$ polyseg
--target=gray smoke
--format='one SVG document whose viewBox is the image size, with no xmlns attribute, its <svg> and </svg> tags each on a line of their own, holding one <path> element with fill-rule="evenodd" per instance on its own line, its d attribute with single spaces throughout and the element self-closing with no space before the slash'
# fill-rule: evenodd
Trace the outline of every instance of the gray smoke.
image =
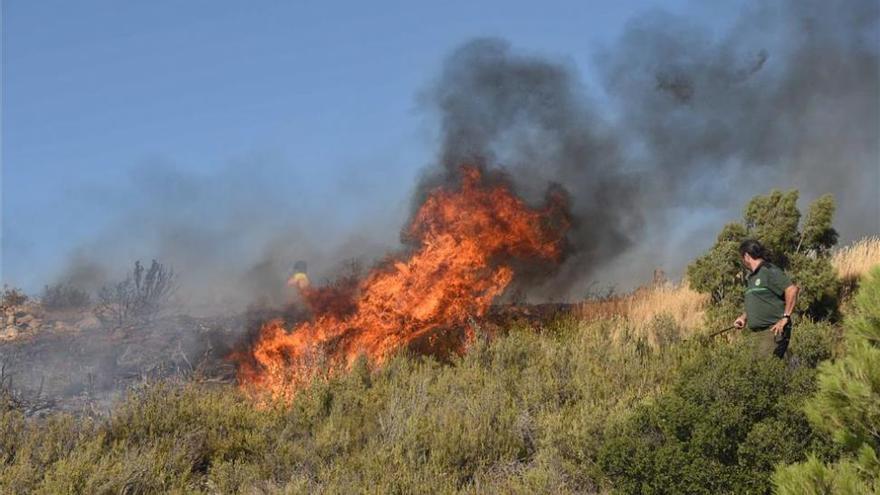
<svg viewBox="0 0 880 495">
<path fill-rule="evenodd" d="M 750 197 L 777 188 L 799 188 L 807 201 L 829 191 L 838 199 L 838 228 L 847 240 L 878 231 L 880 84 L 878 68 L 878 4 L 872 1 L 833 2 L 784 0 L 752 4 L 722 37 L 683 18 L 655 11 L 631 22 L 616 43 L 597 52 L 597 65 L 610 107 L 600 112 L 572 66 L 555 60 L 515 52 L 503 40 L 483 39 L 466 43 L 449 57 L 437 81 L 424 97 L 429 109 L 438 115 L 442 133 L 438 167 L 427 174 L 422 189 L 454 175 L 459 164 L 476 162 L 506 169 L 518 189 L 533 201 L 548 183 L 560 183 L 570 192 L 576 222 L 570 237 L 573 251 L 557 276 L 538 291 L 545 296 L 579 295 L 593 274 L 624 254 L 629 275 L 638 266 L 643 279 L 664 260 L 656 252 L 670 245 L 670 231 L 693 220 L 693 211 L 715 209 L 732 220 Z M 704 230 L 693 241 L 700 247 L 674 251 L 671 261 L 676 272 L 710 242 L 715 233 Z M 651 248 L 630 250 L 635 244 Z"/>
<path fill-rule="evenodd" d="M 874 1 L 783 1 L 751 3 L 730 30 L 719 38 L 679 17 L 658 13 L 631 22 L 617 44 L 598 55 L 605 85 L 621 114 L 618 129 L 623 140 L 642 149 L 653 172 L 654 193 L 650 205 L 682 204 L 739 201 L 774 187 L 800 189 L 807 198 L 827 192 L 834 192 L 840 208 L 839 225 L 846 237 L 877 231 L 877 223 L 868 213 L 877 212 L 878 160 L 878 137 L 880 133 L 880 68 L 878 61 L 878 3 Z M 731 184 L 718 185 L 718 177 L 740 178 Z"/>
<path fill-rule="evenodd" d="M 362 228 L 350 229 L 333 225 L 321 212 L 324 204 L 307 201 L 315 196 L 308 181 L 292 177 L 280 161 L 258 157 L 233 162 L 204 174 L 188 173 L 166 162 L 154 161 L 138 168 L 127 185 L 93 192 L 92 199 L 117 210 L 116 217 L 94 238 L 73 253 L 57 280 L 94 292 L 125 277 L 137 259 L 146 262 L 155 259 L 173 268 L 179 279 L 178 301 L 190 315 L 241 311 L 251 304 L 282 306 L 294 295 L 285 284 L 296 260 L 308 260 L 313 270 L 310 275 L 316 283 L 333 278 L 336 271 L 348 260 L 360 260 L 365 263 L 384 254 L 391 246 L 383 240 L 393 238 L 399 218 L 374 218 Z"/>
<path fill-rule="evenodd" d="M 591 95 L 573 65 L 561 60 L 517 52 L 501 39 L 479 39 L 465 44 L 450 54 L 437 79 L 421 96 L 421 102 L 436 118 L 441 134 L 436 165 L 428 169 L 412 200 L 417 206 L 431 186 L 455 179 L 460 164 L 479 164 L 502 174 L 529 202 L 540 203 L 549 185 L 558 184 L 568 190 L 574 222 L 569 239 L 572 249 L 562 267 L 531 295 L 552 298 L 581 297 L 593 279 L 623 285 L 644 281 L 658 265 L 678 275 L 686 262 L 708 247 L 723 222 L 736 217 L 749 197 L 777 188 L 800 188 L 804 203 L 824 193 L 833 192 L 838 203 L 837 225 L 845 242 L 879 230 L 880 70 L 878 66 L 878 4 L 874 1 L 780 0 L 750 4 L 721 35 L 679 16 L 654 11 L 631 21 L 616 42 L 595 52 L 595 68 L 604 93 Z M 351 235 L 327 231 L 324 210 L 290 200 L 310 196 L 308 185 L 258 161 L 236 164 L 209 176 L 190 175 L 152 164 L 132 179 L 132 188 L 100 193 L 100 203 L 119 210 L 118 221 L 72 256 L 68 270 L 60 277 L 91 289 L 116 278 L 135 260 L 156 258 L 175 267 L 191 303 L 227 308 L 261 300 L 277 304 L 288 270 L 298 258 L 325 269 L 314 278 L 329 278 L 346 258 L 374 259 L 393 247 L 388 244 L 403 218 L 372 215 Z"/>
</svg>

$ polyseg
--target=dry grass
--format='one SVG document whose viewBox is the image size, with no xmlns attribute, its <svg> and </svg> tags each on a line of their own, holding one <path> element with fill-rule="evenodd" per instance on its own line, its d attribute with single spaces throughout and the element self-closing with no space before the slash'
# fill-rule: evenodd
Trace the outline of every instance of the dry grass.
<svg viewBox="0 0 880 495">
<path fill-rule="evenodd" d="M 693 291 L 686 282 L 678 285 L 666 284 L 636 293 L 629 301 L 629 310 L 628 315 L 631 320 L 649 322 L 662 315 L 672 316 L 676 323 L 685 329 L 692 330 L 697 329 L 703 321 L 705 307 L 709 296 Z"/>
<path fill-rule="evenodd" d="M 702 324 L 708 297 L 691 289 L 685 281 L 680 284 L 665 283 L 647 287 L 642 287 L 628 294 L 612 297 L 606 299 L 582 302 L 575 314 L 580 318 L 589 321 L 615 318 L 624 320 L 626 324 L 616 326 L 625 329 L 644 339 L 653 346 L 659 346 L 663 337 L 658 334 L 659 327 L 663 327 L 662 320 L 673 321 L 680 336 L 687 336 L 697 331 Z"/>
<path fill-rule="evenodd" d="M 832 259 L 832 263 L 842 281 L 846 284 L 852 284 L 867 273 L 871 268 L 880 264 L 880 237 L 875 236 L 865 237 L 865 238 L 835 252 Z"/>
<path fill-rule="evenodd" d="M 664 327 L 662 319 L 671 320 L 677 327 L 680 335 L 687 336 L 699 330 L 703 322 L 708 296 L 692 290 L 685 281 L 680 284 L 658 283 L 648 286 L 641 287 L 628 294 L 593 300 L 585 301 L 579 305 L 575 313 L 578 318 L 588 321 L 615 319 L 622 323 L 614 327 L 631 332 L 655 346 L 663 339 L 658 334 L 658 330 Z M 865 275 L 872 267 L 880 265 L 880 237 L 872 235 L 836 251 L 833 256 L 832 263 L 848 292 L 854 290 L 859 279 Z"/>
</svg>

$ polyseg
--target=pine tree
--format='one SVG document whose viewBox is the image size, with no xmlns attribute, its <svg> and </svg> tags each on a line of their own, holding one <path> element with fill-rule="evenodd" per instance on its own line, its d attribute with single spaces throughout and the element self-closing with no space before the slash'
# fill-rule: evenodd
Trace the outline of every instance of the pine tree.
<svg viewBox="0 0 880 495">
<path fill-rule="evenodd" d="M 806 413 L 813 427 L 830 435 L 841 447 L 844 453 L 839 459 L 826 463 L 812 455 L 805 463 L 781 467 L 774 473 L 773 482 L 781 495 L 834 493 L 859 494 L 880 493 L 880 267 L 876 267 L 860 289 L 855 301 L 855 314 L 845 320 L 846 355 L 837 361 L 827 361 L 821 365 L 818 377 L 818 391 L 806 404 Z"/>
</svg>

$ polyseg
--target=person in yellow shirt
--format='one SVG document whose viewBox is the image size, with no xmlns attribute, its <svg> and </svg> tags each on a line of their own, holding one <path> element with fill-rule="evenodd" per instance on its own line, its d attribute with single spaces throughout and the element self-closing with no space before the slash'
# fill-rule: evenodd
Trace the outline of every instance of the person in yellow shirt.
<svg viewBox="0 0 880 495">
<path fill-rule="evenodd" d="M 305 261 L 297 261 L 294 265 L 293 269 L 287 281 L 287 286 L 290 288 L 295 288 L 299 290 L 302 290 L 310 286 L 310 282 L 307 273 L 307 266 Z"/>
</svg>

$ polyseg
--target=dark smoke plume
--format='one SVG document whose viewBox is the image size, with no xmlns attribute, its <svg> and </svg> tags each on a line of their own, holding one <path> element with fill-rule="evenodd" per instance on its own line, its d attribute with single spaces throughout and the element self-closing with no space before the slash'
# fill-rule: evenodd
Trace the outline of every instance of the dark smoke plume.
<svg viewBox="0 0 880 495">
<path fill-rule="evenodd" d="M 776 187 L 800 189 L 808 198 L 827 192 L 834 192 L 839 205 L 841 230 L 851 236 L 877 231 L 877 222 L 867 220 L 867 212 L 877 211 L 878 141 L 880 134 L 880 69 L 878 65 L 878 3 L 873 1 L 782 1 L 752 3 L 728 32 L 719 38 L 679 17 L 657 13 L 632 21 L 616 45 L 598 55 L 605 85 L 621 115 L 617 131 L 623 140 L 642 149 L 655 186 L 649 205 L 688 204 L 736 200 L 741 203 L 750 196 Z M 733 184 L 716 185 L 719 176 L 735 178 Z"/>
<path fill-rule="evenodd" d="M 583 221 L 573 224 L 569 239 L 576 249 L 557 278 L 563 290 L 593 265 L 628 247 L 632 239 L 629 232 L 640 224 L 640 213 L 634 202 L 638 189 L 638 177 L 626 172 L 623 166 L 618 143 L 609 132 L 608 125 L 592 112 L 571 68 L 536 57 L 514 54 L 504 41 L 487 39 L 470 42 L 459 49 L 448 59 L 438 82 L 429 95 L 430 101 L 439 111 L 443 137 L 439 160 L 442 166 L 439 172 L 430 173 L 423 181 L 422 188 L 429 189 L 438 182 L 454 178 L 461 163 L 503 164 L 519 191 L 529 199 L 537 200 L 549 183 L 560 183 L 573 194 L 571 208 L 576 218 Z M 417 194 L 416 202 L 420 202 L 422 194 Z"/>
<path fill-rule="evenodd" d="M 643 248 L 629 253 L 644 275 L 660 263 L 656 253 L 669 244 L 669 229 L 690 222 L 695 209 L 717 208 L 725 218 L 735 218 L 747 199 L 775 188 L 799 188 L 806 201 L 828 191 L 838 199 L 838 225 L 847 240 L 878 231 L 880 84 L 878 68 L 878 3 L 871 1 L 838 2 L 782 0 L 752 4 L 722 37 L 679 17 L 657 12 L 632 21 L 615 45 L 602 49 L 595 57 L 614 117 L 604 117 L 589 98 L 573 67 L 554 60 L 516 53 L 503 40 L 483 39 L 465 44 L 449 57 L 437 81 L 425 97 L 430 110 L 437 112 L 442 133 L 438 168 L 428 171 L 421 190 L 454 177 L 459 163 L 477 162 L 506 169 L 519 190 L 532 199 L 549 183 L 560 183 L 569 191 L 576 223 L 570 237 L 572 252 L 561 271 L 540 293 L 548 296 L 576 295 L 593 273 L 635 245 L 651 246 L 654 258 Z M 715 232 L 705 232 L 694 247 L 673 253 L 675 271 L 708 244 Z"/>
</svg>

